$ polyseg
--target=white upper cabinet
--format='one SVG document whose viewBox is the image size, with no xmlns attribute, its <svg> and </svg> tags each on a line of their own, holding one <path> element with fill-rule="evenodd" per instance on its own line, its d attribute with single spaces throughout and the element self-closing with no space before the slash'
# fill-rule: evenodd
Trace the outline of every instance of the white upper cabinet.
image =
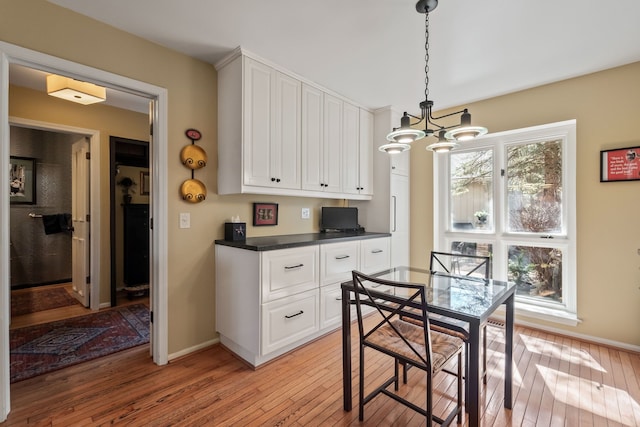
<svg viewBox="0 0 640 427">
<path fill-rule="evenodd" d="M 361 141 L 364 136 L 359 134 L 361 112 L 370 113 L 317 86 L 239 48 L 233 54 L 216 64 L 218 75 L 218 194 L 235 194 L 244 193 L 337 198 L 370 199 L 372 195 L 371 186 L 361 183 L 372 177 L 362 178 L 364 172 L 371 175 L 370 167 L 361 168 Z M 350 178 L 349 187 L 345 186 L 343 174 L 347 172 L 345 161 L 347 155 L 343 150 L 343 144 L 349 145 L 349 163 L 355 162 L 355 175 Z"/>
<path fill-rule="evenodd" d="M 307 190 L 330 193 L 342 193 L 341 177 L 342 117 L 342 100 L 332 96 L 313 86 L 303 84 L 302 91 L 302 167 L 303 171 L 302 188 Z"/>
<path fill-rule="evenodd" d="M 373 135 L 373 114 L 365 110 L 346 103 L 345 102 L 343 110 L 343 192 L 349 194 L 365 195 L 369 196 L 373 195 L 373 179 L 372 175 L 373 163 L 372 149 Z"/>
</svg>

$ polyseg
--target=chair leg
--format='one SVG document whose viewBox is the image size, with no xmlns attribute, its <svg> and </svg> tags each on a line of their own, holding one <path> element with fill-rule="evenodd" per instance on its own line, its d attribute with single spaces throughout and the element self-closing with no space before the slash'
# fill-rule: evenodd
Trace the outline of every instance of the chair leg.
<svg viewBox="0 0 640 427">
<path fill-rule="evenodd" d="M 458 389 L 458 401 L 457 399 L 458 404 L 457 408 L 458 414 L 457 419 L 457 423 L 460 424 L 462 423 L 463 402 L 462 399 L 462 381 L 463 383 L 462 374 L 462 354 L 458 352 L 458 385 L 457 383 Z"/>
<path fill-rule="evenodd" d="M 483 328 L 483 369 L 482 374 L 483 380 L 483 384 L 487 385 L 487 325 L 485 324 Z"/>
<path fill-rule="evenodd" d="M 359 421 L 363 422 L 364 418 L 364 371 L 365 373 L 364 364 L 364 348 L 361 343 L 360 348 L 359 374 Z"/>
<path fill-rule="evenodd" d="M 398 359 L 394 359 L 394 388 L 396 392 L 399 390 L 399 363 Z M 406 383 L 406 364 L 402 364 L 404 365 L 404 375 L 405 379 L 404 383 Z"/>
</svg>

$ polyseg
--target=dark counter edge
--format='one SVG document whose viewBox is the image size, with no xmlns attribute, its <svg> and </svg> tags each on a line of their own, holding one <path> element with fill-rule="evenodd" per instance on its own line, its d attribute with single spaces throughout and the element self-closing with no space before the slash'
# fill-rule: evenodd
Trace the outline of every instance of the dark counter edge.
<svg viewBox="0 0 640 427">
<path fill-rule="evenodd" d="M 365 232 L 357 232 L 349 233 L 333 232 L 331 233 L 315 233 L 284 235 L 268 236 L 248 238 L 242 241 L 215 240 L 215 244 L 249 250 L 258 251 L 266 251 L 306 246 L 328 243 L 333 243 L 356 240 L 387 237 L 391 236 L 391 233 Z"/>
</svg>

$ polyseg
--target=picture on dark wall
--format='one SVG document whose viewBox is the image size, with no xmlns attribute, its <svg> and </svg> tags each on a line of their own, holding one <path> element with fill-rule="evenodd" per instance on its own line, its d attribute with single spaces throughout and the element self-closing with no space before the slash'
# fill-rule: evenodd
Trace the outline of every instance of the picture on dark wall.
<svg viewBox="0 0 640 427">
<path fill-rule="evenodd" d="M 253 203 L 254 208 L 253 225 L 255 226 L 278 225 L 278 204 L 274 203 Z"/>
<path fill-rule="evenodd" d="M 35 181 L 36 175 L 34 158 L 11 156 L 10 159 L 10 202 L 13 204 L 35 204 L 36 200 Z"/>
</svg>

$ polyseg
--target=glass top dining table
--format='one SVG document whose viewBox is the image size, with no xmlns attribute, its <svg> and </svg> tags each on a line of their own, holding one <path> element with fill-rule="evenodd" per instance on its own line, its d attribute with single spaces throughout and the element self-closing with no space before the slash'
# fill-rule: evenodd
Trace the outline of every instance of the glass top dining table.
<svg viewBox="0 0 640 427">
<path fill-rule="evenodd" d="M 469 414 L 469 426 L 480 426 L 481 410 L 479 403 L 481 374 L 480 363 L 481 328 L 498 307 L 505 305 L 505 319 L 504 408 L 512 409 L 512 368 L 515 289 L 515 283 L 490 279 L 488 280 L 464 276 L 454 276 L 432 273 L 427 270 L 404 266 L 400 266 L 369 275 L 395 281 L 421 283 L 425 285 L 429 312 L 464 322 L 469 332 L 468 349 L 469 364 L 466 381 L 467 393 L 466 409 Z M 344 401 L 344 410 L 348 411 L 352 410 L 351 329 L 351 306 L 355 301 L 352 294 L 355 290 L 352 281 L 342 282 L 343 391 Z M 375 296 L 375 289 L 369 288 L 370 292 Z"/>
</svg>

